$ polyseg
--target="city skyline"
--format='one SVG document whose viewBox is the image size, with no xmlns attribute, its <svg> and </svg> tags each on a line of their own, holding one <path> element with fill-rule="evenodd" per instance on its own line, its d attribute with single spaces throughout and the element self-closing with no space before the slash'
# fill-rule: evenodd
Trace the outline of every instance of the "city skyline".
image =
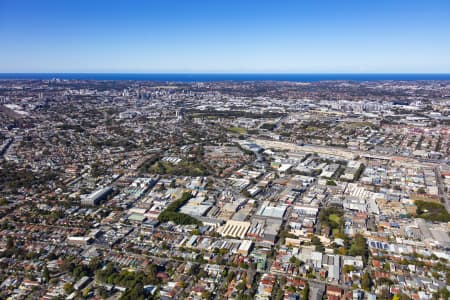
<svg viewBox="0 0 450 300">
<path fill-rule="evenodd" d="M 190 3 L 178 1 L 119 2 L 99 1 L 92 3 L 85 1 L 60 2 L 56 1 L 16 1 L 0 3 L 0 34 L 3 46 L 0 50 L 0 73 L 27 72 L 148 73 L 450 73 L 450 42 L 444 38 L 449 34 L 450 22 L 450 4 L 446 1 L 433 1 L 425 3 L 421 1 L 378 1 L 374 3 L 351 1 L 340 3 L 333 1 L 285 1 L 281 3 L 272 1 L 220 2 L 195 1 Z"/>
</svg>

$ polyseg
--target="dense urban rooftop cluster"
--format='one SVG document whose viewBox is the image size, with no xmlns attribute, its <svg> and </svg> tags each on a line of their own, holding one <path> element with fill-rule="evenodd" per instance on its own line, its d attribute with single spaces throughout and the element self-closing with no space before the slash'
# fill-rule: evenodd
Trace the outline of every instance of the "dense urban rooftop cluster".
<svg viewBox="0 0 450 300">
<path fill-rule="evenodd" d="M 0 88 L 0 299 L 379 299 L 448 299 L 450 280 L 450 203 L 450 81 L 296 82 L 230 82 L 194 83 L 129 81 L 52 80 L 1 80 Z"/>
</svg>

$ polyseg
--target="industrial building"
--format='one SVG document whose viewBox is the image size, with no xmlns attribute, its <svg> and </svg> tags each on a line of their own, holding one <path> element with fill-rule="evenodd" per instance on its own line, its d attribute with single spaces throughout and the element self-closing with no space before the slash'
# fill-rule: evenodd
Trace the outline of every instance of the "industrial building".
<svg viewBox="0 0 450 300">
<path fill-rule="evenodd" d="M 218 229 L 218 233 L 222 235 L 223 236 L 229 236 L 234 237 L 243 238 L 247 232 L 250 226 L 250 222 L 244 222 L 238 221 L 228 220 L 225 225 L 221 227 Z"/>
<path fill-rule="evenodd" d="M 81 200 L 81 204 L 87 206 L 94 206 L 100 204 L 101 201 L 106 199 L 106 197 L 114 191 L 111 187 L 106 187 L 101 189 L 100 189 L 90 194 L 86 197 L 82 199 Z"/>
</svg>

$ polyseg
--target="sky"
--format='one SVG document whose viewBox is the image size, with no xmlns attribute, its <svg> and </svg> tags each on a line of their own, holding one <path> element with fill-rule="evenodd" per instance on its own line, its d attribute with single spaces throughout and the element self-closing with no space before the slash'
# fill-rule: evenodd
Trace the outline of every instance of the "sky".
<svg viewBox="0 0 450 300">
<path fill-rule="evenodd" d="M 66 72 L 171 73 L 419 73 L 450 73 L 450 0 L 250 0 L 122 0 L 0 0 L 0 73 L 29 72 Z"/>
</svg>

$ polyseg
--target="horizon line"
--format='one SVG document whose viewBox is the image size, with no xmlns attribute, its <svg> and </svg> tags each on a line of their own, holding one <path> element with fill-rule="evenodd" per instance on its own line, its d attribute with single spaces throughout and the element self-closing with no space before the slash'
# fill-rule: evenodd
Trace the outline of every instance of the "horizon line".
<svg viewBox="0 0 450 300">
<path fill-rule="evenodd" d="M 117 71 L 109 72 L 74 72 L 72 71 L 68 72 L 64 71 L 60 72 L 56 71 L 49 72 L 0 72 L 0 74 L 178 74 L 182 75 L 184 74 L 188 75 L 193 74 L 224 75 L 228 74 L 237 75 L 241 74 L 244 75 L 250 74 L 251 75 L 279 75 L 290 74 L 295 75 L 299 74 L 306 75 L 324 75 L 322 74 L 338 75 L 353 74 L 351 75 L 359 74 L 363 75 L 372 74 L 378 74 L 382 75 L 386 74 L 401 75 L 405 75 L 409 74 L 413 75 L 420 74 L 418 75 L 427 74 L 433 75 L 435 74 L 450 75 L 450 71 L 442 72 L 207 72 L 209 71 L 202 72 L 198 71 L 188 72 L 167 72 L 163 71 L 159 72 L 115 72 Z"/>
</svg>

